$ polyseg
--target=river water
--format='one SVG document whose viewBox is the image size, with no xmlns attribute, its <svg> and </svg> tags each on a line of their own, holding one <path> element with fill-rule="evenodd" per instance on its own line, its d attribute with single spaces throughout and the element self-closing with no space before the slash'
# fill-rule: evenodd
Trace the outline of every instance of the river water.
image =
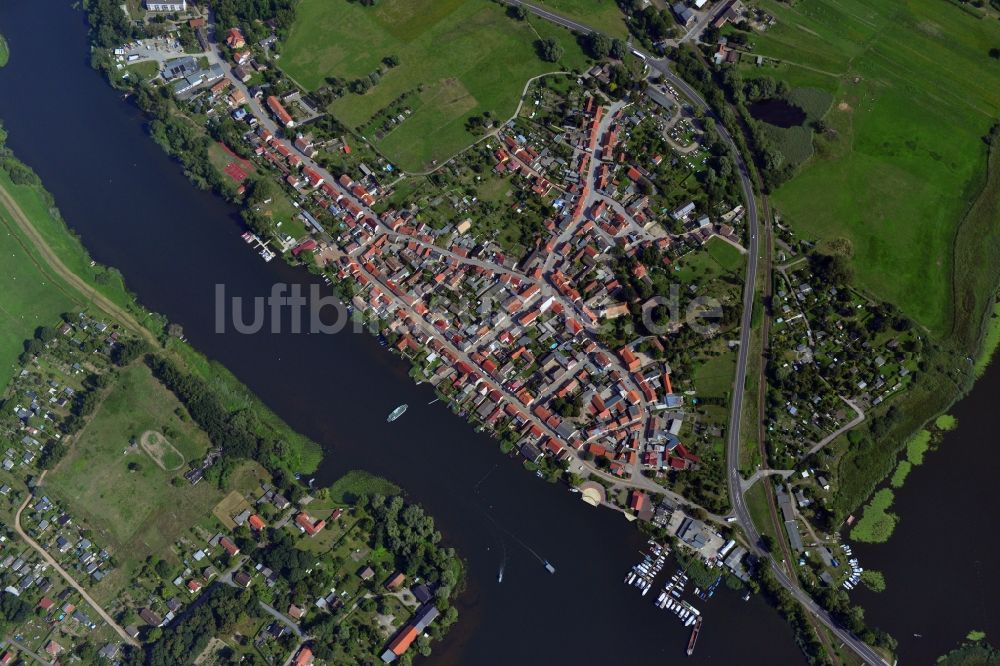
<svg viewBox="0 0 1000 666">
<path fill-rule="evenodd" d="M 446 539 L 467 560 L 468 588 L 457 602 L 462 617 L 430 661 L 443 664 L 635 664 L 652 662 L 793 664 L 803 662 L 786 624 L 757 598 L 745 603 L 725 589 L 702 607 L 707 619 L 693 658 L 684 656 L 688 633 L 677 621 L 621 582 L 645 543 L 636 529 L 615 512 L 589 508 L 563 487 L 546 484 L 500 454 L 496 444 L 447 411 L 427 386 L 414 386 L 404 364 L 367 335 L 217 334 L 214 329 L 214 285 L 225 284 L 229 295 L 266 296 L 275 282 L 313 284 L 312 276 L 276 261 L 266 265 L 241 241 L 237 212 L 217 196 L 196 190 L 145 133 L 143 115 L 127 104 L 88 66 L 85 17 L 64 1 L 6 0 L 0 4 L 0 28 L 13 52 L 8 66 L 0 70 L 0 117 L 9 132 L 8 145 L 39 173 L 69 223 L 98 261 L 118 267 L 143 304 L 180 324 L 194 347 L 228 367 L 294 428 L 321 443 L 326 454 L 317 478 L 325 483 L 349 469 L 364 468 L 399 483 L 434 515 Z M 899 537 L 884 548 L 897 555 L 864 552 L 865 564 L 886 570 L 890 591 L 872 602 L 873 614 L 887 629 L 907 615 L 921 618 L 925 637 L 934 630 L 929 604 L 906 605 L 915 594 L 896 578 L 918 563 L 926 576 L 946 574 L 929 566 L 936 542 L 996 542 L 981 530 L 955 530 L 954 515 L 924 520 L 924 496 L 910 497 L 925 474 L 939 490 L 935 502 L 947 498 L 932 455 L 900 497 L 900 509 L 909 500 Z M 390 409 L 405 401 L 411 409 L 392 426 L 384 422 Z M 913 549 L 896 546 L 912 525 L 927 532 L 911 537 Z M 996 581 L 987 564 L 990 553 L 982 552 L 982 579 Z M 558 568 L 555 576 L 544 572 L 540 559 L 548 559 Z M 497 584 L 497 570 L 506 561 L 504 582 Z M 949 605 L 963 597 L 951 589 Z M 950 464 L 972 454 L 948 456 Z"/>
<path fill-rule="evenodd" d="M 995 359 L 972 393 L 954 406 L 950 413 L 958 417 L 958 428 L 946 434 L 938 449 L 925 455 L 924 463 L 912 469 L 891 510 L 901 517 L 892 537 L 886 544 L 858 544 L 853 548 L 863 567 L 884 571 L 887 589 L 879 594 L 863 590 L 854 597 L 865 608 L 872 623 L 885 629 L 899 640 L 899 658 L 902 663 L 927 663 L 957 646 L 971 629 L 985 631 L 995 645 L 1000 637 L 1000 573 L 1000 534 L 998 528 L 997 472 L 1000 461 L 997 446 L 998 415 L 996 397 L 1000 391 L 1000 363 Z"/>
</svg>

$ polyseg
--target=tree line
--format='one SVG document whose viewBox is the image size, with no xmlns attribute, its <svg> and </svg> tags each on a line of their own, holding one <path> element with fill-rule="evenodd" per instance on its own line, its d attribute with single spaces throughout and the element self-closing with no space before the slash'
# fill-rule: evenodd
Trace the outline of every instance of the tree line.
<svg viewBox="0 0 1000 666">
<path fill-rule="evenodd" d="M 171 361 L 159 356 L 148 355 L 147 362 L 153 373 L 186 407 L 192 418 L 209 437 L 211 441 L 222 449 L 221 459 L 209 470 L 208 476 L 213 476 L 220 485 L 239 461 L 246 459 L 256 460 L 272 472 L 283 469 L 283 460 L 288 451 L 287 443 L 272 435 L 262 435 L 264 426 L 249 408 L 233 412 L 228 409 L 223 400 L 205 380 L 183 370 Z"/>
</svg>

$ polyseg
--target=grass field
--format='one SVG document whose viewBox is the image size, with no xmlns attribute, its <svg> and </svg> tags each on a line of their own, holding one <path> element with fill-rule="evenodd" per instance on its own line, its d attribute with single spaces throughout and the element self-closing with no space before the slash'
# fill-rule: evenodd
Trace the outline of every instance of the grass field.
<svg viewBox="0 0 1000 666">
<path fill-rule="evenodd" d="M 847 237 L 851 242 L 858 283 L 897 305 L 941 338 L 952 333 L 952 324 L 978 329 L 978 323 L 962 303 L 952 313 L 952 277 L 956 267 L 956 228 L 982 187 L 986 150 L 981 138 L 1000 113 L 1000 69 L 986 56 L 990 47 L 1000 43 L 1000 23 L 974 18 L 951 5 L 933 0 L 803 0 L 792 6 L 769 0 L 763 5 L 778 18 L 778 25 L 755 37 L 757 53 L 786 61 L 772 73 L 794 85 L 824 89 L 834 95 L 834 105 L 825 118 L 837 137 L 817 139 L 817 154 L 795 178 L 779 189 L 772 198 L 787 221 L 806 236 L 821 239 Z M 958 282 L 973 280 L 981 263 L 961 265 Z M 984 283 L 971 287 L 978 293 L 989 289 Z"/>
<path fill-rule="evenodd" d="M 536 4 L 610 36 L 625 39 L 629 36 L 623 13 L 614 0 L 539 0 Z"/>
<path fill-rule="evenodd" d="M 527 79 L 545 72 L 584 67 L 587 61 L 570 33 L 538 19 L 518 22 L 506 16 L 502 6 L 477 0 L 384 0 L 372 8 L 343 0 L 303 0 L 297 10 L 297 18 L 282 52 L 281 67 L 300 84 L 311 90 L 322 85 L 329 75 L 352 81 L 378 69 L 385 56 L 398 56 L 400 65 L 383 73 L 380 82 L 364 95 L 348 93 L 330 106 L 334 115 L 351 127 L 362 127 L 371 117 L 405 93 L 413 92 L 406 102 L 414 112 L 399 125 L 375 144 L 405 170 L 418 171 L 454 154 L 476 138 L 465 129 L 465 120 L 488 110 L 501 119 L 512 115 Z M 554 36 L 566 50 L 561 63 L 545 63 L 534 53 L 536 40 Z"/>
<path fill-rule="evenodd" d="M 721 239 L 713 236 L 706 244 L 708 253 L 721 267 L 725 272 L 738 272 L 746 262 L 744 255 L 736 247 Z"/>
<path fill-rule="evenodd" d="M 0 34 L 0 67 L 6 65 L 9 59 L 9 49 L 6 41 L 4 37 Z"/>
<path fill-rule="evenodd" d="M 45 270 L 4 210 L 0 207 L 0 281 L 8 287 L 0 292 L 0 391 L 1 393 L 14 373 L 18 357 L 23 350 L 24 341 L 33 336 L 35 329 L 40 326 L 57 324 L 61 312 L 72 311 L 78 304 L 61 286 L 62 282 Z"/>
<path fill-rule="evenodd" d="M 45 490 L 66 504 L 71 513 L 78 514 L 120 553 L 130 553 L 129 562 L 141 562 L 147 553 L 168 558 L 171 545 L 178 536 L 204 517 L 221 498 L 221 493 L 208 482 L 192 486 L 185 481 L 175 486 L 170 482 L 183 471 L 167 471 L 158 466 L 141 447 L 129 448 L 129 439 L 151 429 L 165 433 L 181 455 L 190 460 L 204 453 L 209 443 L 204 433 L 193 423 L 174 396 L 153 377 L 151 371 L 141 362 L 125 368 L 64 458 L 45 478 Z M 122 576 L 110 576 L 99 588 L 104 590 L 123 583 Z M 133 462 L 138 465 L 137 471 L 128 469 Z"/>
<path fill-rule="evenodd" d="M 694 384 L 698 392 L 699 397 L 708 397 L 727 398 L 732 392 L 735 369 L 736 355 L 734 351 L 724 351 L 717 356 L 711 357 L 702 362 L 696 367 L 693 377 Z"/>
<path fill-rule="evenodd" d="M 766 477 L 753 485 L 745 494 L 746 505 L 755 526 L 761 535 L 768 535 L 778 543 L 778 539 L 785 539 L 785 534 L 776 534 L 768 505 L 767 492 L 764 484 L 770 482 Z"/>
</svg>

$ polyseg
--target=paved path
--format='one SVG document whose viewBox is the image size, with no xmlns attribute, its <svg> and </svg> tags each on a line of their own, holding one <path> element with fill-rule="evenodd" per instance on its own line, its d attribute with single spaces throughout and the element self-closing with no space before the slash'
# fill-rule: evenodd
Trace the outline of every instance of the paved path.
<svg viewBox="0 0 1000 666">
<path fill-rule="evenodd" d="M 134 646 L 139 646 L 138 642 L 126 633 L 122 627 L 92 598 L 86 590 L 69 575 L 50 554 L 37 543 L 22 529 L 20 521 L 23 510 L 34 498 L 34 494 L 28 493 L 24 501 L 16 512 L 14 523 L 15 532 L 31 547 L 72 587 L 80 594 L 84 599 L 117 634 L 127 643 Z M 39 486 L 47 471 L 43 471 L 38 480 Z"/>
<path fill-rule="evenodd" d="M 51 662 L 37 653 L 33 651 L 25 645 L 17 640 L 12 639 L 10 640 L 4 640 L 0 641 L 0 650 L 4 650 L 9 645 L 13 647 L 18 651 L 28 655 L 33 658 L 36 662 L 47 666 L 51 664 Z"/>
<path fill-rule="evenodd" d="M 865 412 L 852 401 L 842 397 L 842 400 L 855 411 L 856 416 L 853 420 L 834 432 L 824 438 L 812 446 L 806 455 L 810 455 L 817 452 L 830 442 L 843 433 L 853 428 L 865 420 Z"/>
<path fill-rule="evenodd" d="M 759 480 L 768 476 L 780 476 L 785 479 L 787 479 L 795 473 L 794 470 L 759 469 L 746 480 L 741 480 L 741 488 L 743 493 L 744 493 Z"/>
</svg>

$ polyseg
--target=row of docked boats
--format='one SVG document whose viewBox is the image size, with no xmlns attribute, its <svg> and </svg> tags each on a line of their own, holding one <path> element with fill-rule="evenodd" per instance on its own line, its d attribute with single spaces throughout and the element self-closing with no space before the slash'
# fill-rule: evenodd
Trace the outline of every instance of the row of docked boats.
<svg viewBox="0 0 1000 666">
<path fill-rule="evenodd" d="M 851 571 L 850 575 L 843 582 L 842 587 L 847 590 L 852 590 L 860 584 L 861 574 L 865 571 L 859 564 L 859 560 L 853 556 L 852 548 L 847 544 L 842 544 L 841 548 L 848 557 L 848 565 Z"/>
<path fill-rule="evenodd" d="M 633 566 L 625 578 L 625 583 L 639 588 L 644 597 L 651 588 L 655 577 L 662 570 L 669 552 L 668 548 L 651 540 L 649 552 L 644 555 L 643 561 Z"/>
<path fill-rule="evenodd" d="M 276 253 L 268 247 L 266 243 L 260 239 L 257 235 L 249 231 L 242 233 L 241 236 L 246 243 L 255 247 L 258 251 L 259 256 L 264 259 L 265 262 L 270 262 L 275 258 Z"/>
<path fill-rule="evenodd" d="M 687 648 L 687 655 L 692 655 L 702 626 L 703 618 L 699 610 L 691 604 L 681 598 L 688 582 L 688 577 L 682 568 L 678 570 L 665 585 L 655 604 L 658 608 L 673 612 L 681 621 L 685 627 L 692 627 L 692 631 Z M 714 587 L 712 587 L 709 594 L 714 593 Z M 696 595 L 701 591 L 695 588 Z"/>
</svg>

